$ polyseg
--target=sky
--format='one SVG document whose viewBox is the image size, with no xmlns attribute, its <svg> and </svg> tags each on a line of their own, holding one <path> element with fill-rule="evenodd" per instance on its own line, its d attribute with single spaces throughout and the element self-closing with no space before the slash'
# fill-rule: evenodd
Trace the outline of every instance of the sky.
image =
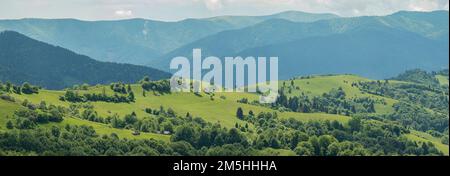
<svg viewBox="0 0 450 176">
<path fill-rule="evenodd" d="M 175 21 L 190 18 L 201 18 L 226 15 L 266 15 L 289 10 L 294 10 L 315 13 L 333 13 L 342 16 L 385 15 L 397 12 L 402 10 L 415 11 L 424 11 L 445 10 L 449 10 L 449 0 L 0 0 L 0 19 L 39 18 L 74 18 L 84 20 L 109 20 L 133 18 L 142 18 L 169 21 Z"/>
</svg>

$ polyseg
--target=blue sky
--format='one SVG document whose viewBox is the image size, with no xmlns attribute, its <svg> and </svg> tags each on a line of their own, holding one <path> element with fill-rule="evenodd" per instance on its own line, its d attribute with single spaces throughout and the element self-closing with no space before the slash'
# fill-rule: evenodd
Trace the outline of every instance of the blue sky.
<svg viewBox="0 0 450 176">
<path fill-rule="evenodd" d="M 172 21 L 188 18 L 200 18 L 225 15 L 265 15 L 288 10 L 294 10 L 317 13 L 332 13 L 344 16 L 379 15 L 384 15 L 396 12 L 401 10 L 420 11 L 449 10 L 449 0 L 0 0 L 0 19 L 35 18 L 74 18 L 86 20 L 103 20 L 133 18 L 142 18 Z"/>
</svg>

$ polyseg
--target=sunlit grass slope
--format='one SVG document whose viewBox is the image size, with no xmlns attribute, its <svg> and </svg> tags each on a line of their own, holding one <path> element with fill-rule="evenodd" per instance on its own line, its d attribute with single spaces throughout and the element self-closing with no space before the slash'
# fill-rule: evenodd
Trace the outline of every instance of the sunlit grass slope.
<svg viewBox="0 0 450 176">
<path fill-rule="evenodd" d="M 247 98 L 251 101 L 258 99 L 258 95 L 246 93 L 217 93 L 212 100 L 209 95 L 202 93 L 200 96 L 193 93 L 174 93 L 161 95 L 150 92 L 146 92 L 145 98 L 143 95 L 143 89 L 138 85 L 131 85 L 136 97 L 136 102 L 132 103 L 116 103 L 94 102 L 92 104 L 100 115 L 105 117 L 109 115 L 117 114 L 121 116 L 135 112 L 140 118 L 148 116 L 144 110 L 147 108 L 158 109 L 162 106 L 166 109 L 171 108 L 181 116 L 183 116 L 188 112 L 195 117 L 200 117 L 211 123 L 219 123 L 226 127 L 234 127 L 236 123 L 244 125 L 246 123 L 236 118 L 236 111 L 240 106 L 247 114 L 251 109 L 254 113 L 265 112 L 275 112 L 274 110 L 265 107 L 253 105 L 238 103 L 237 100 Z M 34 103 L 38 103 L 43 100 L 51 104 L 69 106 L 70 103 L 61 101 L 58 98 L 65 93 L 61 91 L 52 91 L 42 90 L 39 94 L 27 95 L 14 95 L 15 98 L 21 100 L 27 100 Z M 294 118 L 302 121 L 317 120 L 337 120 L 345 123 L 349 118 L 345 116 L 317 113 L 312 113 L 276 112 L 280 118 Z M 113 94 L 113 91 L 107 86 L 95 86 L 86 91 L 79 91 L 80 94 L 87 93 L 100 93 L 104 91 L 108 94 Z"/>
<path fill-rule="evenodd" d="M 411 133 L 410 134 L 406 134 L 406 137 L 409 139 L 420 143 L 425 142 L 430 142 L 434 144 L 438 150 L 442 151 L 444 154 L 448 156 L 449 154 L 449 146 L 442 143 L 440 139 L 432 136 L 432 135 L 423 132 L 415 131 L 411 131 Z"/>
<path fill-rule="evenodd" d="M 437 80 L 438 80 L 441 85 L 445 85 L 448 86 L 449 84 L 449 77 L 447 76 L 440 75 L 436 75 Z"/>
<path fill-rule="evenodd" d="M 200 117 L 209 122 L 214 123 L 219 123 L 228 128 L 234 127 L 236 123 L 243 125 L 247 122 L 239 120 L 236 116 L 236 111 L 239 107 L 243 108 L 245 115 L 251 110 L 255 113 L 264 112 L 276 112 L 279 118 L 294 118 L 301 121 L 320 120 L 335 120 L 346 123 L 351 118 L 346 116 L 318 113 L 306 113 L 284 112 L 276 111 L 267 107 L 248 104 L 238 103 L 238 100 L 246 98 L 251 102 L 259 99 L 259 95 L 248 93 L 215 93 L 212 99 L 210 94 L 203 93 L 197 95 L 193 93 L 180 93 L 162 94 L 151 92 L 147 92 L 143 96 L 143 90 L 140 85 L 136 84 L 131 86 L 137 100 L 132 103 L 119 103 L 91 102 L 97 112 L 103 117 L 115 114 L 123 117 L 127 114 L 134 112 L 141 118 L 151 116 L 145 112 L 145 108 L 158 109 L 162 106 L 166 109 L 171 108 L 180 116 L 184 116 L 188 112 L 195 117 Z M 347 98 L 368 97 L 374 99 L 384 100 L 386 104 L 376 104 L 376 109 L 377 113 L 389 113 L 393 111 L 392 106 L 397 100 L 365 93 L 351 85 L 354 83 L 368 81 L 372 80 L 353 75 L 333 75 L 329 76 L 314 76 L 300 79 L 294 79 L 294 86 L 288 96 L 297 96 L 303 93 L 309 96 L 319 96 L 330 91 L 334 88 L 342 88 L 346 92 Z M 35 104 L 45 101 L 48 104 L 59 105 L 67 107 L 71 104 L 58 99 L 64 95 L 65 91 L 60 91 L 40 90 L 39 94 L 25 95 L 10 94 L 16 99 L 16 103 L 0 100 L 0 131 L 6 130 L 6 122 L 12 117 L 15 110 L 23 108 L 19 103 L 25 99 Z M 46 127 L 50 127 L 55 125 L 63 127 L 68 124 L 73 125 L 84 125 L 91 126 L 96 130 L 99 135 L 108 135 L 115 132 L 120 138 L 141 139 L 154 139 L 166 141 L 170 141 L 170 136 L 166 135 L 147 133 L 143 133 L 135 137 L 130 130 L 112 128 L 106 124 L 97 123 L 71 117 L 65 117 L 64 121 L 60 123 L 52 123 L 41 126 Z M 448 156 L 448 146 L 441 143 L 439 139 L 425 133 L 413 131 L 411 134 L 406 134 L 406 138 L 419 142 L 432 142 Z M 109 95 L 115 94 L 109 87 L 109 85 L 90 86 L 88 90 L 78 91 L 80 94 L 89 93 L 101 93 L 104 91 Z M 273 150 L 274 155 L 293 155 L 289 151 Z M 280 87 L 285 82 L 286 86 L 290 88 L 291 80 L 280 81 Z M 389 81 L 391 84 L 402 83 L 404 82 Z"/>
<path fill-rule="evenodd" d="M 352 87 L 353 83 L 373 81 L 372 80 L 354 75 L 332 75 L 330 76 L 312 76 L 308 78 L 298 79 L 294 79 L 294 86 L 291 90 L 291 93 L 286 94 L 289 96 L 297 96 L 303 93 L 309 96 L 320 96 L 325 93 L 327 93 L 331 90 L 341 87 L 345 92 L 347 98 L 357 98 L 368 97 L 374 99 L 384 100 L 386 103 L 386 105 L 378 103 L 375 105 L 376 113 L 389 113 L 393 111 L 392 105 L 399 101 L 393 99 L 375 95 L 368 94 L 362 91 L 356 87 Z M 280 87 L 284 84 L 288 87 L 291 85 L 291 81 L 280 81 Z M 298 87 L 300 89 L 295 89 Z"/>
<path fill-rule="evenodd" d="M 117 134 L 120 138 L 139 139 L 154 139 L 166 141 L 169 141 L 170 136 L 166 135 L 147 133 L 142 133 L 138 136 L 132 135 L 133 131 L 129 130 L 112 128 L 105 124 L 97 123 L 84 120 L 76 118 L 65 117 L 63 122 L 59 123 L 50 123 L 42 125 L 42 127 L 49 127 L 56 126 L 63 127 L 66 125 L 76 125 L 80 126 L 83 125 L 88 126 L 92 126 L 96 130 L 97 134 L 102 135 L 109 135 L 113 133 Z M 6 131 L 6 122 L 12 118 L 15 111 L 21 108 L 21 105 L 14 103 L 2 100 L 0 100 L 0 131 Z"/>
<path fill-rule="evenodd" d="M 16 104 L 3 100 L 0 99 L 0 131 L 5 130 L 6 130 L 6 124 L 8 120 L 12 117 L 14 113 L 17 109 L 21 108 L 21 106 L 17 104 Z"/>
</svg>

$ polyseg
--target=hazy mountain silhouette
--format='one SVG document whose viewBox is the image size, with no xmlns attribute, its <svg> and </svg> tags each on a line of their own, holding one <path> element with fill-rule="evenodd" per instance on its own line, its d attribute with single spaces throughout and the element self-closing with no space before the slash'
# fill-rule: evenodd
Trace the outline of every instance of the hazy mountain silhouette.
<svg viewBox="0 0 450 176">
<path fill-rule="evenodd" d="M 177 56 L 183 56 L 192 57 L 192 48 L 201 48 L 204 57 L 212 55 L 220 57 L 231 56 L 240 56 L 244 57 L 251 56 L 280 56 L 280 75 L 284 78 L 301 74 L 346 73 L 353 73 L 376 78 L 383 78 L 397 74 L 407 68 L 439 69 L 448 67 L 448 36 L 449 32 L 448 11 L 437 11 L 435 12 L 401 12 L 382 17 L 364 17 L 342 18 L 316 21 L 311 23 L 295 22 L 279 19 L 268 20 L 246 28 L 221 32 L 204 38 L 189 44 L 161 57 L 154 66 L 158 68 L 169 68 L 170 59 Z M 380 64 L 386 66 L 374 67 L 374 64 Z"/>
<path fill-rule="evenodd" d="M 60 46 L 91 57 L 101 61 L 107 61 L 123 63 L 140 64 L 147 64 L 152 62 L 156 58 L 182 46 L 202 38 L 222 31 L 241 28 L 253 25 L 269 19 L 283 19 L 295 21 L 311 22 L 323 19 L 337 18 L 337 16 L 330 14 L 314 14 L 292 11 L 272 15 L 251 17 L 252 16 L 235 16 L 219 17 L 200 19 L 190 19 L 174 22 L 169 22 L 141 19 L 135 19 L 112 21 L 83 21 L 72 19 L 32 19 L 10 20 L 0 20 L 0 31 L 5 30 L 9 30 L 16 31 L 41 41 Z"/>
</svg>

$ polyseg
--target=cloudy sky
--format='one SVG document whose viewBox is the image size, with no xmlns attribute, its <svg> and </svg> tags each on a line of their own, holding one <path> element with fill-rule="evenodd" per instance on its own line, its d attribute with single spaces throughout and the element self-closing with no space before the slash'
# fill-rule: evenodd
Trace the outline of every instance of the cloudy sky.
<svg viewBox="0 0 450 176">
<path fill-rule="evenodd" d="M 0 0 L 0 19 L 35 18 L 74 18 L 86 20 L 99 20 L 133 18 L 142 18 L 172 21 L 188 18 L 198 18 L 225 15 L 264 15 L 289 10 L 294 10 L 318 13 L 334 13 L 343 16 L 384 15 L 403 10 L 421 11 L 444 10 L 449 10 L 449 0 Z"/>
</svg>

